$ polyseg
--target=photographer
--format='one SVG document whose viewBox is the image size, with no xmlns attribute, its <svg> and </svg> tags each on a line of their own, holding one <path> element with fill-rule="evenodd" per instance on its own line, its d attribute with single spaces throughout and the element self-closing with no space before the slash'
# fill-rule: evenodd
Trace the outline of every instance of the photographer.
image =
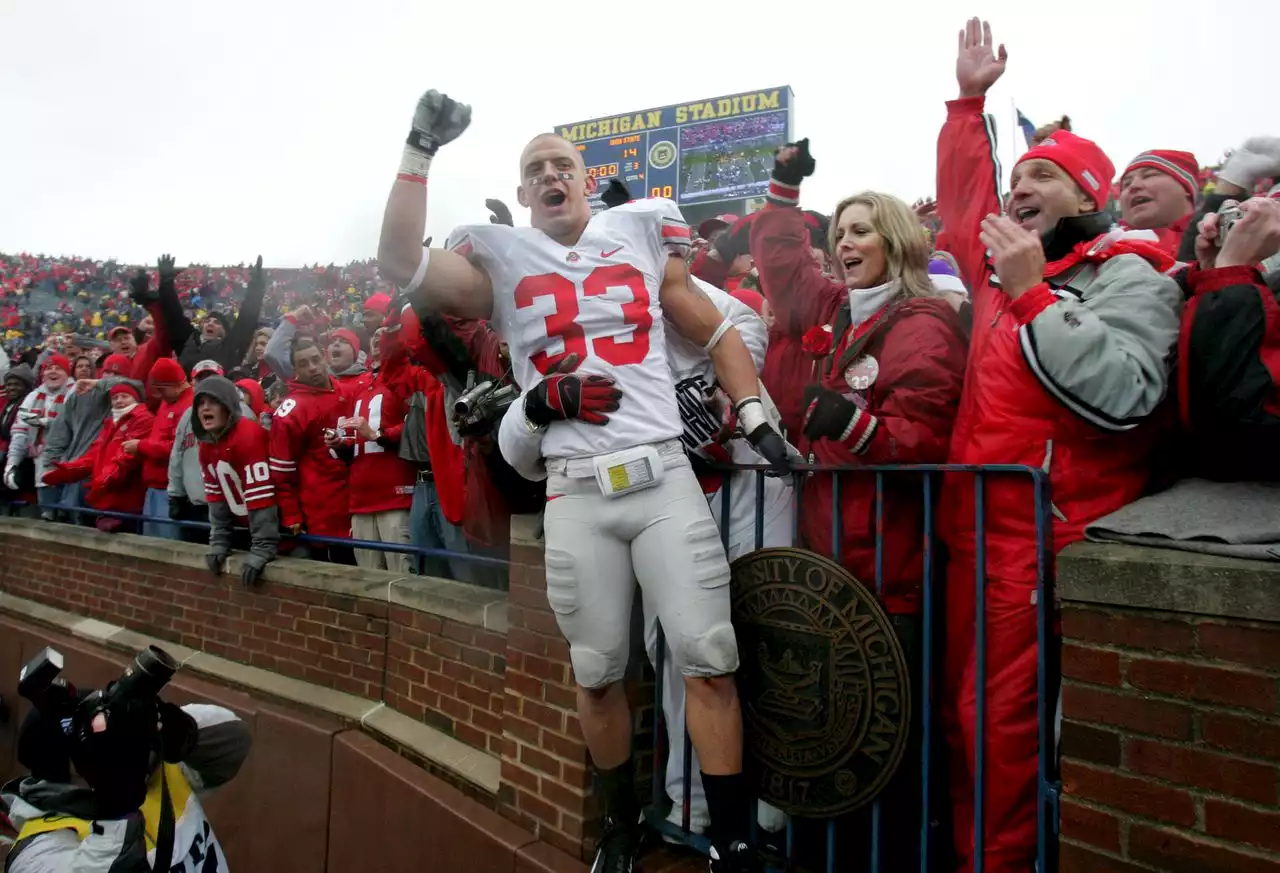
<svg viewBox="0 0 1280 873">
<path fill-rule="evenodd" d="M 69 686 L 54 683 L 48 691 L 62 691 L 59 699 L 50 705 L 51 693 L 28 695 L 39 701 L 18 734 L 18 759 L 31 775 L 8 783 L 0 792 L 18 836 L 7 859 L 7 873 L 142 873 L 146 871 L 227 871 L 225 856 L 197 798 L 235 777 L 248 754 L 252 737 L 243 723 L 229 710 L 213 705 L 192 704 L 182 707 L 157 699 L 157 680 L 145 671 L 162 660 L 176 668 L 176 664 L 156 648 L 141 654 L 131 671 L 101 692 L 78 693 Z M 49 649 L 24 669 L 22 684 L 46 671 L 48 663 L 61 664 L 61 656 Z"/>
</svg>

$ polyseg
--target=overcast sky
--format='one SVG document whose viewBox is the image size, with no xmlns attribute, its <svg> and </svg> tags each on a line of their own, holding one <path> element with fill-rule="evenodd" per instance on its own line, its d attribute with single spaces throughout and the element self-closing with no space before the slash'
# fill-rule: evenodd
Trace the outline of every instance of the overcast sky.
<svg viewBox="0 0 1280 873">
<path fill-rule="evenodd" d="M 1243 0 L 1224 16 L 1203 3 L 1076 0 L 1049 4 L 991 0 L 965 10 L 946 0 L 828 4 L 825 17 L 812 17 L 820 5 L 758 0 L 666 6 L 634 2 L 534 4 L 381 0 L 219 0 L 0 0 L 0 252 L 24 250 L 149 262 L 165 251 L 185 262 L 236 263 L 258 255 L 274 267 L 365 258 L 375 253 L 381 215 L 418 94 L 432 86 L 473 105 L 473 123 L 462 139 L 444 148 L 433 166 L 427 230 L 440 242 L 456 224 L 488 220 L 483 199 L 500 196 L 527 223 L 514 198 L 519 151 L 530 135 L 561 123 L 783 84 L 795 89 L 795 133 L 811 138 L 818 173 L 804 188 L 803 205 L 828 211 L 841 196 L 866 188 L 884 189 L 909 201 L 934 192 L 935 142 L 945 100 L 954 96 L 955 39 L 966 13 L 986 16 L 1010 53 L 1009 71 L 987 101 L 999 124 L 1006 175 L 1011 154 L 1012 99 L 1038 125 L 1067 112 L 1077 132 L 1098 140 L 1118 167 L 1146 147 L 1190 149 L 1206 164 L 1247 136 L 1277 131 L 1275 58 L 1242 35 L 1280 33 L 1280 2 Z"/>
</svg>

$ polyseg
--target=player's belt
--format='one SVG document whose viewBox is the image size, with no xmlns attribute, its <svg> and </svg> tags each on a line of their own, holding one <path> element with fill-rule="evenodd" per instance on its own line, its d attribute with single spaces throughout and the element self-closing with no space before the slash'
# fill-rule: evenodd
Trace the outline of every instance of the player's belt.
<svg viewBox="0 0 1280 873">
<path fill-rule="evenodd" d="M 564 459 L 549 459 L 544 463 L 548 474 L 564 476 L 568 478 L 589 478 L 595 476 L 597 459 L 614 453 L 608 453 L 604 455 L 587 456 Z M 669 458 L 684 457 L 685 453 L 680 439 L 676 438 L 651 445 L 665 462 Z"/>
</svg>

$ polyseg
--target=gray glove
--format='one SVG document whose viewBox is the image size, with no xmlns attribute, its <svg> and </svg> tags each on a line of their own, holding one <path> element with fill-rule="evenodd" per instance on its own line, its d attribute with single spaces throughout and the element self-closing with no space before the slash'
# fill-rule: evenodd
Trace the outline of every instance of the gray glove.
<svg viewBox="0 0 1280 873">
<path fill-rule="evenodd" d="M 433 89 L 423 94 L 416 107 L 411 131 L 406 144 L 427 156 L 433 156 L 440 146 L 452 141 L 462 134 L 471 122 L 471 106 L 458 103 L 445 95 Z"/>
<path fill-rule="evenodd" d="M 242 587 L 251 588 L 257 587 L 260 582 L 261 576 L 268 560 L 256 555 L 250 554 L 245 557 L 241 574 Z"/>
<path fill-rule="evenodd" d="M 10 466 L 5 469 L 3 476 L 3 480 L 4 486 L 10 490 L 18 491 L 17 474 L 17 470 L 16 466 Z"/>
<path fill-rule="evenodd" d="M 216 575 L 221 575 L 229 553 L 225 551 L 216 551 L 205 554 L 205 563 L 210 572 Z"/>
<path fill-rule="evenodd" d="M 1264 178 L 1280 176 L 1280 137 L 1254 137 L 1247 140 L 1229 156 L 1217 174 L 1218 178 L 1244 189 L 1250 195 L 1257 183 Z"/>
</svg>

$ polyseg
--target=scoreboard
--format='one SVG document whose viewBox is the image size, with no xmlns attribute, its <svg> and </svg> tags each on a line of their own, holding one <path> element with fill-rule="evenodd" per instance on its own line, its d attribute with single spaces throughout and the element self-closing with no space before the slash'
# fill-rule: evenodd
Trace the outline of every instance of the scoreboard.
<svg viewBox="0 0 1280 873">
<path fill-rule="evenodd" d="M 793 94 L 787 85 L 555 126 L 555 132 L 576 145 L 590 174 L 600 182 L 597 194 L 591 197 L 593 212 L 603 208 L 598 195 L 612 177 L 623 179 L 634 198 L 665 197 L 675 201 L 692 225 L 723 211 L 744 214 L 767 190 L 775 150 L 792 139 Z"/>
</svg>

